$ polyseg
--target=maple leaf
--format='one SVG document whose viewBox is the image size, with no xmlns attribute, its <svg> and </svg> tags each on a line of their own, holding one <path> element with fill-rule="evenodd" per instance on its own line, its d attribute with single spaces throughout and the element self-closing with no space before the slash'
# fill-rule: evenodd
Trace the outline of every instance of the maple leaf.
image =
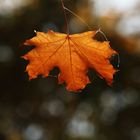
<svg viewBox="0 0 140 140">
<path fill-rule="evenodd" d="M 83 89 L 90 81 L 87 74 L 89 68 L 91 68 L 97 72 L 99 76 L 105 79 L 109 85 L 111 85 L 113 80 L 113 76 L 116 71 L 110 63 L 109 59 L 112 55 L 117 53 L 117 52 L 110 48 L 109 42 L 107 41 L 101 42 L 94 39 L 92 38 L 95 36 L 96 32 L 94 31 L 90 31 L 78 34 L 68 35 L 69 34 L 56 33 L 51 30 L 46 33 L 40 32 L 36 32 L 36 36 L 30 39 L 25 41 L 24 45 L 31 45 L 36 47 L 22 57 L 25 58 L 23 59 L 29 60 L 29 64 L 27 65 L 26 70 L 28 72 L 30 79 L 36 78 L 38 75 L 42 75 L 43 77 L 47 77 L 52 69 L 55 67 L 58 67 L 60 71 L 58 78 L 59 83 L 66 83 L 67 90 L 72 91 L 77 91 Z"/>
</svg>

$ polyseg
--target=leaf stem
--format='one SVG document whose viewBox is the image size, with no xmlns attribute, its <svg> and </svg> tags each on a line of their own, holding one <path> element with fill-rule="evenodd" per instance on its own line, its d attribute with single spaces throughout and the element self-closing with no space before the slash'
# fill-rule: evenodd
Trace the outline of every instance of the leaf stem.
<svg viewBox="0 0 140 140">
<path fill-rule="evenodd" d="M 65 19 L 66 25 L 67 34 L 69 35 L 69 27 L 67 17 L 66 11 L 65 7 L 64 2 L 65 1 L 61 0 L 61 3 L 64 15 Z"/>
</svg>

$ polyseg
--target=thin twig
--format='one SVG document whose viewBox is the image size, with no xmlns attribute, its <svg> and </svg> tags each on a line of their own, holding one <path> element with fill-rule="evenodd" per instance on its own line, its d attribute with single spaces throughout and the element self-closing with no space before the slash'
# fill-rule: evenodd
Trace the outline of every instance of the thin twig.
<svg viewBox="0 0 140 140">
<path fill-rule="evenodd" d="M 76 17 L 84 24 L 85 24 L 91 31 L 92 29 L 82 18 L 72 11 L 66 7 L 64 6 L 65 11 L 66 10 Z"/>
<path fill-rule="evenodd" d="M 104 32 L 100 30 L 102 29 L 99 28 L 96 32 L 96 34 L 99 33 L 101 33 L 105 39 L 107 42 L 108 40 Z"/>
<path fill-rule="evenodd" d="M 108 40 L 104 32 L 100 30 L 102 29 L 99 28 L 96 32 L 96 34 L 99 33 L 101 33 L 104 37 L 107 42 Z M 119 69 L 120 65 L 120 56 L 121 55 L 117 54 L 118 63 L 117 66 Z"/>
<path fill-rule="evenodd" d="M 118 54 L 117 53 L 118 61 L 117 67 L 119 68 L 120 66 L 120 55 Z"/>
</svg>

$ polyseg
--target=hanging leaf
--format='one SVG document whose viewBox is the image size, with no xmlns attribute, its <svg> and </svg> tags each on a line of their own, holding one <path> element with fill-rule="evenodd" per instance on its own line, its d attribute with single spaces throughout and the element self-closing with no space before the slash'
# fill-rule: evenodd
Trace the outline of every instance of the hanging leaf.
<svg viewBox="0 0 140 140">
<path fill-rule="evenodd" d="M 25 58 L 23 59 L 29 60 L 29 64 L 27 65 L 26 70 L 28 72 L 30 79 L 36 78 L 38 75 L 42 75 L 43 77 L 47 77 L 52 69 L 55 67 L 58 67 L 60 71 L 58 78 L 59 83 L 66 83 L 67 90 L 72 91 L 77 91 L 83 89 L 90 82 L 87 73 L 88 73 L 88 69 L 91 68 L 97 72 L 99 76 L 105 79 L 109 85 L 111 85 L 113 80 L 113 76 L 116 71 L 110 63 L 109 59 L 112 55 L 117 53 L 117 52 L 111 49 L 109 43 L 110 42 L 104 41 L 105 42 L 100 42 L 94 39 L 93 39 L 96 33 L 95 31 L 90 31 L 78 34 L 69 35 L 67 34 L 57 33 L 50 30 L 46 33 L 41 32 L 37 32 L 37 35 L 31 39 L 27 40 L 24 44 L 27 45 L 31 45 L 36 47 L 22 57 Z"/>
</svg>

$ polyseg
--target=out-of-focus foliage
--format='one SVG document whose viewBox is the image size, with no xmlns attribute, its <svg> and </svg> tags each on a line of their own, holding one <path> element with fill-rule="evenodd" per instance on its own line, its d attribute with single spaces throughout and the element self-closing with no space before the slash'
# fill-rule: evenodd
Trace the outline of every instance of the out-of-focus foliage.
<svg viewBox="0 0 140 140">
<path fill-rule="evenodd" d="M 66 6 L 81 17 L 90 25 L 93 30 L 101 28 L 101 29 L 106 35 L 111 44 L 112 48 L 118 51 L 120 55 L 120 72 L 113 78 L 115 78 L 113 87 L 108 87 L 105 82 L 96 76 L 93 72 L 89 71 L 90 79 L 94 82 L 86 87 L 81 93 L 77 94 L 70 93 L 66 91 L 64 86 L 57 85 L 57 79 L 53 77 L 47 79 L 39 78 L 28 82 L 28 77 L 26 73 L 24 73 L 26 62 L 20 58 L 28 48 L 25 49 L 22 45 L 25 39 L 32 37 L 34 34 L 33 30 L 44 31 L 51 29 L 61 32 L 65 32 L 66 29 L 62 9 L 59 0 L 0 0 L 0 140 L 75 140 L 140 140 L 140 79 L 139 75 L 140 67 L 140 16 L 139 0 L 109 0 L 105 2 L 104 0 L 65 0 Z M 88 30 L 87 26 L 69 13 L 68 16 L 70 29 L 71 33 L 77 33 Z M 97 35 L 97 39 L 101 41 L 106 40 L 99 32 Z M 117 56 L 113 59 L 111 59 L 112 64 L 117 68 Z M 58 73 L 57 68 L 52 73 Z"/>
</svg>

